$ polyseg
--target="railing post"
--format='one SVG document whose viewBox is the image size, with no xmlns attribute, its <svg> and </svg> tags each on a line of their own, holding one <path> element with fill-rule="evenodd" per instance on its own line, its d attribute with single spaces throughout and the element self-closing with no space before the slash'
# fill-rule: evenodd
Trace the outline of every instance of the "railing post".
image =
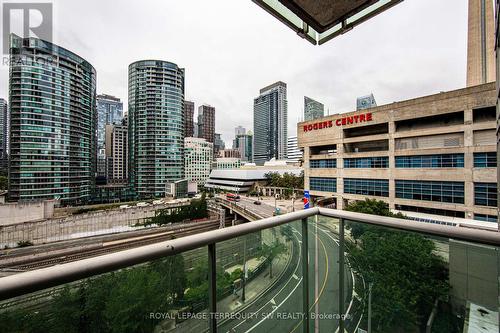
<svg viewBox="0 0 500 333">
<path fill-rule="evenodd" d="M 305 217 L 302 221 L 302 245 L 301 250 L 302 264 L 303 286 L 303 333 L 309 333 L 309 290 L 308 267 L 308 221 Z"/>
<path fill-rule="evenodd" d="M 216 245 L 213 243 L 208 245 L 208 279 L 209 284 L 208 288 L 209 296 L 209 302 L 208 306 L 209 312 L 209 327 L 210 333 L 217 333 L 217 326 L 216 315 L 217 311 L 216 306 L 217 301 L 216 292 Z"/>
<path fill-rule="evenodd" d="M 345 231 L 344 226 L 345 228 L 344 221 L 342 217 L 339 221 L 339 279 L 338 277 L 339 285 L 339 313 L 340 317 L 339 324 L 339 332 L 343 333 L 344 331 L 344 272 L 344 261 Z"/>
</svg>

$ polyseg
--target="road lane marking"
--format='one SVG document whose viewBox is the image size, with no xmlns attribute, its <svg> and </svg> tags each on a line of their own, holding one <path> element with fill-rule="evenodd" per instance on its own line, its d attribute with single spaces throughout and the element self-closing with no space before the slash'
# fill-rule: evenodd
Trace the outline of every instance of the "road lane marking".
<svg viewBox="0 0 500 333">
<path fill-rule="evenodd" d="M 302 277 L 293 289 L 282 302 L 278 305 L 269 313 L 262 319 L 248 330 L 243 333 L 247 333 L 252 331 L 252 330 L 258 326 L 264 321 L 268 319 L 278 308 L 285 303 L 292 294 L 293 296 L 293 294 L 302 281 Z"/>
<path fill-rule="evenodd" d="M 329 259 L 328 254 L 326 250 L 326 248 L 324 244 L 319 237 L 318 239 L 322 247 L 325 254 L 325 266 L 326 268 L 325 273 L 325 277 L 320 291 L 318 296 L 315 300 L 314 304 L 310 305 L 309 311 L 309 313 L 316 304 L 321 297 L 324 291 L 328 277 L 329 273 L 329 263 L 328 265 Z M 290 333 L 294 332 L 301 324 L 303 322 L 302 318 L 299 323 L 294 327 Z"/>
<path fill-rule="evenodd" d="M 275 297 L 283 291 L 288 285 L 293 277 L 290 277 L 286 283 L 283 286 L 275 295 Z M 269 301 L 268 301 L 260 308 L 257 311 L 253 312 L 251 317 L 260 312 L 265 307 L 271 302 Z M 295 269 L 294 270 L 294 276 L 297 271 L 300 265 L 301 259 L 301 255 L 299 255 L 299 258 Z M 235 325 L 232 329 L 233 330 L 246 322 L 242 320 L 239 324 Z M 297 287 L 296 285 L 295 287 L 292 291 L 288 296 L 287 298 L 292 294 Z M 299 253 L 301 253 L 301 246 L 299 243 Z M 298 239 L 297 235 L 294 236 Z M 274 312 L 277 308 L 272 311 Z M 300 284 L 300 281 L 297 283 Z M 281 304 L 277 306 L 279 307 Z M 259 323 L 257 325 L 261 323 L 259 321 Z"/>
<path fill-rule="evenodd" d="M 352 269 L 350 269 L 351 274 L 351 278 L 353 282 L 352 291 L 353 289 L 353 294 L 347 310 L 345 314 L 348 315 L 350 311 L 353 304 L 354 299 L 354 295 L 355 279 L 354 274 Z M 326 230 L 321 228 L 318 228 L 322 231 L 338 245 L 339 245 L 338 241 L 333 238 L 329 232 L 330 232 L 330 230 Z M 361 321 L 361 318 L 357 325 L 358 328 Z M 337 328 L 336 332 L 340 331 L 339 330 L 339 328 Z M 346 256 L 346 253 L 348 252 L 344 252 L 344 256 Z M 364 312 L 364 307 L 363 309 L 363 314 Z"/>
</svg>

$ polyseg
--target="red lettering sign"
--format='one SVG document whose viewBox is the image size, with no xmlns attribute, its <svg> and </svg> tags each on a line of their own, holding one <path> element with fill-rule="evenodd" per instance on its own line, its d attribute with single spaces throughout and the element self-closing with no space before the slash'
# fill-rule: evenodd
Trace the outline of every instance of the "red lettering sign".
<svg viewBox="0 0 500 333">
<path fill-rule="evenodd" d="M 355 115 L 336 119 L 336 121 L 331 120 L 319 122 L 313 124 L 305 125 L 303 127 L 303 131 L 306 132 L 314 130 L 329 128 L 333 127 L 335 121 L 335 125 L 335 126 L 339 127 L 344 125 L 348 125 L 366 122 L 372 121 L 373 119 L 372 113 L 367 113 L 363 114 Z"/>
</svg>

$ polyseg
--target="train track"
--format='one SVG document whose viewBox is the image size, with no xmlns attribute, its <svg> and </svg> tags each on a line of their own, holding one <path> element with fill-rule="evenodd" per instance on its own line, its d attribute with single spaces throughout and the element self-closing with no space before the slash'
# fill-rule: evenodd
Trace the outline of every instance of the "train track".
<svg viewBox="0 0 500 333">
<path fill-rule="evenodd" d="M 84 249 L 80 252 L 68 254 L 62 254 L 54 257 L 37 260 L 35 259 L 31 261 L 19 263 L 5 264 L 0 268 L 6 268 L 10 270 L 22 272 L 43 268 L 65 263 L 102 255 L 160 242 L 163 241 L 186 236 L 207 231 L 218 229 L 219 225 L 216 221 L 212 223 L 196 226 L 182 227 L 175 230 L 165 231 L 160 231 L 156 233 L 124 239 L 109 241 L 103 241 L 100 247 L 88 249 Z"/>
</svg>

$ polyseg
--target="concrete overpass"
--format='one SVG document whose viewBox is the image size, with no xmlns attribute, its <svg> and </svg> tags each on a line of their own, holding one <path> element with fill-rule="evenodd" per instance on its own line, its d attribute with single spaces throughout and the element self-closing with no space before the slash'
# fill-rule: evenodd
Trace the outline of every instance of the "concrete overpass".
<svg viewBox="0 0 500 333">
<path fill-rule="evenodd" d="M 241 197 L 240 201 L 236 202 L 227 200 L 223 197 L 219 196 L 220 197 L 216 197 L 216 202 L 230 212 L 227 214 L 226 212 L 226 216 L 231 215 L 235 215 L 234 220 L 236 220 L 236 215 L 241 217 L 249 221 L 254 221 L 273 216 L 274 207 L 267 204 L 261 202 L 260 205 L 255 204 L 256 200 L 252 198 Z"/>
</svg>

